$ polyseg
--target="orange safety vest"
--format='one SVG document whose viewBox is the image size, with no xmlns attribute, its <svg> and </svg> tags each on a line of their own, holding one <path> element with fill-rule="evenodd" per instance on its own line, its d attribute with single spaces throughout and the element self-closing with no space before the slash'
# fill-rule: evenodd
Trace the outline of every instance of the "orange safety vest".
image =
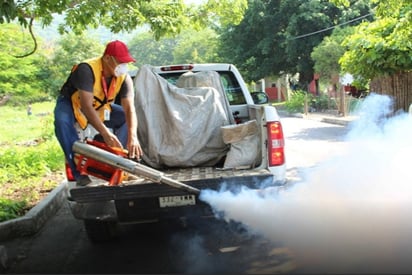
<svg viewBox="0 0 412 275">
<path fill-rule="evenodd" d="M 87 60 L 84 62 L 90 65 L 92 69 L 94 75 L 93 96 L 94 96 L 93 105 L 94 109 L 97 111 L 101 121 L 104 121 L 104 114 L 105 110 L 110 112 L 111 108 L 110 104 L 114 102 L 115 98 L 119 92 L 126 75 L 118 77 L 113 76 L 112 81 L 111 79 L 110 87 L 106 88 L 106 81 L 102 73 L 103 68 L 102 65 L 102 60 L 100 57 L 93 59 Z M 81 110 L 79 89 L 72 94 L 71 99 L 74 112 L 74 115 L 81 129 L 85 129 L 88 124 L 88 120 Z M 72 70 L 72 71 L 76 70 L 78 65 L 75 65 Z"/>
</svg>

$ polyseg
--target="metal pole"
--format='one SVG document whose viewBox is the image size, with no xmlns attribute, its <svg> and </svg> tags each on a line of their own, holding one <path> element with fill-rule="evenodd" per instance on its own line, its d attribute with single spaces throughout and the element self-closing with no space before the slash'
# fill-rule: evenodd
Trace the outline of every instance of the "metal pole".
<svg viewBox="0 0 412 275">
<path fill-rule="evenodd" d="M 133 161 L 96 147 L 79 141 L 76 141 L 73 145 L 73 151 L 106 164 L 119 168 L 123 170 L 132 174 L 146 178 L 154 182 L 159 183 L 164 183 L 176 188 L 185 190 L 191 193 L 200 194 L 200 190 L 191 186 L 182 183 L 173 179 L 166 177 L 162 172 Z"/>
</svg>

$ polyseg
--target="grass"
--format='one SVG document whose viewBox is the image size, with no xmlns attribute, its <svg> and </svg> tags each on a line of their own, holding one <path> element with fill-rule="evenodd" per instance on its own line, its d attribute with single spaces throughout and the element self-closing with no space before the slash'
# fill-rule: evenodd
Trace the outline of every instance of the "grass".
<svg viewBox="0 0 412 275">
<path fill-rule="evenodd" d="M 46 131 L 53 131 L 53 129 L 49 127 L 46 129 L 42 126 L 52 126 L 44 124 L 50 122 L 55 102 L 46 102 L 42 103 L 37 103 L 32 105 L 33 114 L 30 116 L 27 115 L 26 107 L 0 106 L 0 117 L 2 121 L 2 126 L 0 130 L 0 145 L 7 143 L 25 142 L 41 136 Z"/>
<path fill-rule="evenodd" d="M 270 102 L 270 105 L 275 107 L 276 109 L 283 110 L 285 109 L 286 102 L 285 101 L 281 102 L 277 102 L 273 101 L 275 102 Z"/>
<path fill-rule="evenodd" d="M 40 201 L 64 179 L 64 155 L 54 135 L 53 120 L 53 114 L 54 102 L 45 102 L 43 103 L 37 103 L 32 105 L 32 115 L 28 116 L 26 108 L 6 106 L 0 106 L 0 118 L 2 122 L 2 126 L 0 129 L 0 222 L 22 216 Z"/>
</svg>

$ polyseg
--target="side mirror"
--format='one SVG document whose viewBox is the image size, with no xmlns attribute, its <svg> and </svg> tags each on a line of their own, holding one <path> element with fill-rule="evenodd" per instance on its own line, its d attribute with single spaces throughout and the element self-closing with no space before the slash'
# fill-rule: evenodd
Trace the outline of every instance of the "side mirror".
<svg viewBox="0 0 412 275">
<path fill-rule="evenodd" d="M 266 93 L 262 92 L 254 92 L 252 93 L 251 94 L 252 98 L 255 104 L 265 104 L 269 102 L 269 99 Z"/>
</svg>

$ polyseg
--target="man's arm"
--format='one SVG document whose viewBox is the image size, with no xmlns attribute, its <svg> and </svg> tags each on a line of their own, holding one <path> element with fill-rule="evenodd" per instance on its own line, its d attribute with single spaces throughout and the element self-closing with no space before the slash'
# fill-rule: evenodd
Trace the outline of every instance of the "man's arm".
<svg viewBox="0 0 412 275">
<path fill-rule="evenodd" d="M 128 128 L 128 134 L 127 149 L 129 153 L 129 158 L 135 158 L 140 159 L 143 154 L 143 152 L 139 143 L 137 135 L 137 117 L 134 104 L 134 97 L 129 96 L 127 97 L 121 98 L 121 104 L 124 110 L 125 114 L 126 121 Z"/>
<path fill-rule="evenodd" d="M 137 116 L 134 103 L 134 89 L 133 82 L 130 76 L 128 75 L 125 80 L 125 89 L 127 89 L 126 96 L 121 98 L 121 104 L 125 113 L 125 117 L 128 129 L 128 134 L 127 149 L 129 153 L 129 158 L 135 158 L 140 159 L 143 154 L 143 152 L 139 143 L 137 135 Z"/>
<path fill-rule="evenodd" d="M 83 113 L 87 118 L 89 123 L 101 134 L 106 144 L 111 147 L 115 147 L 122 148 L 122 145 L 118 138 L 108 129 L 100 119 L 97 112 L 93 107 L 93 93 L 82 90 L 79 90 L 81 109 Z"/>
</svg>

